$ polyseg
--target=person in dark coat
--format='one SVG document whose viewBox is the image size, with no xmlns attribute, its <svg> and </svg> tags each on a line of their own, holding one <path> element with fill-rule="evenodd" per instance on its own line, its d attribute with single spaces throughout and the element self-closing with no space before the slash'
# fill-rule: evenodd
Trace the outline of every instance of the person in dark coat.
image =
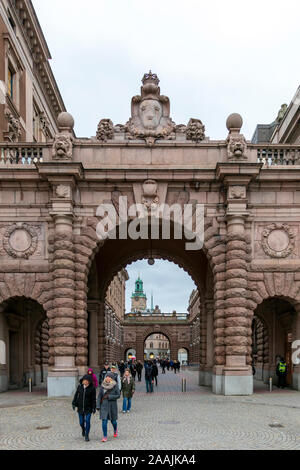
<svg viewBox="0 0 300 470">
<path fill-rule="evenodd" d="M 158 373 L 158 368 L 156 363 L 153 363 L 152 368 L 152 375 L 155 381 L 156 387 L 157 385 L 157 379 L 158 375 L 159 371 Z"/>
<path fill-rule="evenodd" d="M 136 366 L 134 362 L 131 362 L 130 367 L 129 365 L 130 371 L 130 372 L 134 381 L 135 381 L 136 373 Z"/>
<path fill-rule="evenodd" d="M 284 389 L 286 386 L 287 367 L 287 365 L 285 359 L 282 357 L 281 357 L 277 365 L 276 372 L 277 377 L 278 375 L 278 388 L 280 388 Z"/>
<path fill-rule="evenodd" d="M 129 369 L 126 369 L 124 375 L 122 379 L 122 384 L 123 404 L 123 413 L 129 413 L 131 409 L 131 403 L 133 395 L 135 391 L 135 384 Z"/>
<path fill-rule="evenodd" d="M 103 437 L 102 442 L 107 442 L 107 428 L 108 420 L 110 420 L 113 426 L 114 432 L 114 437 L 117 438 L 118 436 L 118 429 L 117 425 L 118 413 L 117 401 L 120 397 L 120 391 L 117 383 L 114 379 L 114 375 L 109 371 L 101 385 L 97 401 L 97 408 L 100 412 L 100 418 L 102 422 Z"/>
<path fill-rule="evenodd" d="M 79 422 L 82 429 L 82 436 L 84 436 L 86 441 L 89 441 L 90 424 L 91 418 L 91 414 L 96 412 L 96 390 L 93 384 L 92 375 L 86 375 L 81 379 L 75 394 L 72 403 L 73 411 L 77 407 L 78 414 L 79 418 Z"/>
<path fill-rule="evenodd" d="M 105 378 L 107 374 L 107 373 L 111 371 L 109 365 L 110 364 L 106 361 L 103 368 L 101 370 L 99 376 L 99 386 L 101 385 Z"/>
<path fill-rule="evenodd" d="M 152 393 L 153 391 L 153 370 L 151 362 L 150 361 L 147 363 L 145 363 L 145 377 L 146 389 L 147 393 Z"/>
<path fill-rule="evenodd" d="M 162 370 L 162 374 L 163 374 L 167 373 L 165 371 L 166 365 L 166 361 L 164 360 L 162 360 L 161 364 Z"/>
<path fill-rule="evenodd" d="M 136 365 L 136 369 L 138 376 L 138 381 L 141 382 L 142 373 L 143 369 L 143 365 L 142 365 L 141 361 L 137 361 L 139 362 Z"/>
<path fill-rule="evenodd" d="M 121 377 L 122 378 L 124 374 L 126 366 L 125 368 L 125 364 L 123 360 L 119 363 L 119 369 Z"/>
</svg>

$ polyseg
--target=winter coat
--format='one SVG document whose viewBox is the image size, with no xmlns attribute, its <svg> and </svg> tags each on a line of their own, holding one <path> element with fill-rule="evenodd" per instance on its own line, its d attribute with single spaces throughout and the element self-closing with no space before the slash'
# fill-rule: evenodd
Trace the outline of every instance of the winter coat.
<svg viewBox="0 0 300 470">
<path fill-rule="evenodd" d="M 115 373 L 113 372 L 111 373 L 114 375 L 114 379 L 117 383 L 119 388 L 120 391 L 121 389 L 121 379 L 118 373 L 116 371 Z"/>
<path fill-rule="evenodd" d="M 110 368 L 105 369 L 105 367 L 100 371 L 99 378 L 99 385 L 100 387 L 105 378 L 108 372 L 111 372 Z"/>
<path fill-rule="evenodd" d="M 91 375 L 92 376 L 93 384 L 96 389 L 98 386 L 98 382 L 97 378 L 92 369 L 88 369 L 88 375 Z M 91 374 L 90 373 L 91 371 Z"/>
<path fill-rule="evenodd" d="M 120 397 L 120 391 L 117 382 L 114 387 L 108 392 L 101 386 L 100 389 L 97 401 L 97 407 L 100 411 L 100 419 L 105 420 L 107 419 L 115 422 L 118 418 L 118 410 L 117 401 Z M 108 393 L 108 398 L 104 399 L 101 405 L 101 400 L 106 393 Z"/>
<path fill-rule="evenodd" d="M 155 363 L 152 367 L 152 373 L 153 377 L 157 377 L 158 375 L 158 368 L 156 364 Z"/>
<path fill-rule="evenodd" d="M 143 365 L 141 363 L 137 363 L 136 366 L 136 370 L 138 373 L 142 371 L 143 369 Z"/>
<path fill-rule="evenodd" d="M 84 388 L 83 383 L 82 385 L 82 378 L 75 394 L 72 403 L 73 406 L 77 407 L 79 414 L 88 414 L 94 412 L 96 409 L 96 390 L 92 382 L 88 387 Z"/>
<path fill-rule="evenodd" d="M 130 380 L 129 385 L 126 377 L 125 376 L 122 380 L 122 388 L 123 398 L 132 398 L 133 394 L 133 393 L 135 390 L 135 383 L 132 377 L 130 377 Z"/>
<path fill-rule="evenodd" d="M 148 365 L 149 366 L 145 366 L 145 380 L 151 381 L 154 377 L 153 372 L 153 367 Z"/>
</svg>

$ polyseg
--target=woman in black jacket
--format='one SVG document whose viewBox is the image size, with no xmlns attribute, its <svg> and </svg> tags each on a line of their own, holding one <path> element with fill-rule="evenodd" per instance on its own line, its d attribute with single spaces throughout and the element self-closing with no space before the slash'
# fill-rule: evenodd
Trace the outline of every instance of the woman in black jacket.
<svg viewBox="0 0 300 470">
<path fill-rule="evenodd" d="M 89 441 L 90 423 L 91 418 L 91 414 L 96 412 L 96 390 L 93 384 L 92 378 L 90 375 L 86 375 L 81 379 L 73 399 L 72 403 L 73 411 L 77 407 L 79 418 L 79 422 L 82 429 L 82 434 L 85 438 L 85 441 Z"/>
</svg>

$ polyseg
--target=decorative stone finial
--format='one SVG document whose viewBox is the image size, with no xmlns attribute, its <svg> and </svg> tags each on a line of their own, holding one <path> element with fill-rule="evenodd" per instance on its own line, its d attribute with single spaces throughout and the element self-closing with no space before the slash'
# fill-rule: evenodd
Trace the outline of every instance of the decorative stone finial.
<svg viewBox="0 0 300 470">
<path fill-rule="evenodd" d="M 74 124 L 74 119 L 72 115 L 70 113 L 66 112 L 61 112 L 63 113 L 60 113 L 57 119 L 59 130 L 63 130 L 68 129 L 70 130 L 73 129 L 75 122 Z"/>
<path fill-rule="evenodd" d="M 239 132 L 243 124 L 243 120 L 240 114 L 236 113 L 233 113 L 227 118 L 226 125 L 230 133 L 233 131 L 235 131 L 235 133 Z"/>
</svg>

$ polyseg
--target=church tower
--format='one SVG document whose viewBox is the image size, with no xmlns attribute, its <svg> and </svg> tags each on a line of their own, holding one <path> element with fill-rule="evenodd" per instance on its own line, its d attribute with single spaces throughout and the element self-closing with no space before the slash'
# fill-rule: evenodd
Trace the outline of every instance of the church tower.
<svg viewBox="0 0 300 470">
<path fill-rule="evenodd" d="M 140 278 L 140 276 L 139 276 L 135 283 L 135 292 L 132 293 L 131 300 L 131 312 L 145 312 L 147 308 L 147 299 L 146 295 L 143 290 L 143 282 Z"/>
</svg>

